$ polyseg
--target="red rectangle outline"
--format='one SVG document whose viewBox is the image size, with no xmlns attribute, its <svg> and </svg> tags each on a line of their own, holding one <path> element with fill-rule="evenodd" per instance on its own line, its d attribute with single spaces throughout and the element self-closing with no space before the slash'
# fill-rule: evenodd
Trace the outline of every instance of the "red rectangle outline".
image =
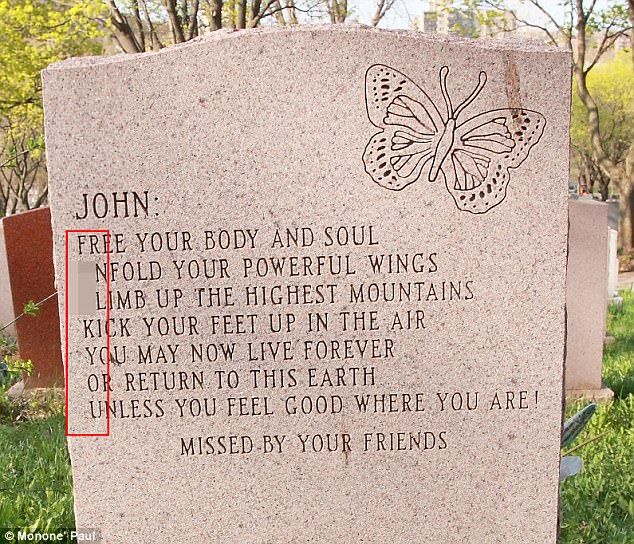
<svg viewBox="0 0 634 544">
<path fill-rule="evenodd" d="M 65 371 L 65 435 L 68 437 L 91 437 L 110 436 L 110 412 L 109 408 L 110 400 L 110 378 L 110 305 L 109 301 L 110 287 L 110 241 L 111 233 L 110 229 L 65 229 L 65 306 L 64 310 L 65 318 L 65 354 L 66 358 Z M 69 433 L 69 420 L 68 416 L 69 410 L 69 334 L 68 330 L 69 316 L 69 297 L 68 293 L 69 275 L 68 265 L 69 261 L 69 233 L 102 233 L 106 234 L 106 358 L 106 381 L 107 385 L 106 390 L 106 433 Z"/>
</svg>

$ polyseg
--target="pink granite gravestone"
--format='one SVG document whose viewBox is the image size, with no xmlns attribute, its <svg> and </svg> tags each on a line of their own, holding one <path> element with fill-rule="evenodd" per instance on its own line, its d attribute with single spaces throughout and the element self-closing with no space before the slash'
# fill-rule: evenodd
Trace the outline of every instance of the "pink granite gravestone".
<svg viewBox="0 0 634 544">
<path fill-rule="evenodd" d="M 608 300 L 608 204 L 590 199 L 570 199 L 569 204 L 569 247 L 566 302 L 567 306 L 567 333 L 566 348 L 565 385 L 567 393 L 572 396 L 582 396 L 599 399 L 612 397 L 612 392 L 602 387 L 602 363 Z"/>
<path fill-rule="evenodd" d="M 48 68 L 43 75 L 56 267 L 62 325 L 68 334 L 69 426 L 77 526 L 99 528 L 106 543 L 324 543 L 556 543 L 564 345 L 570 59 L 565 51 L 534 45 L 444 39 L 411 32 L 389 32 L 342 26 L 220 33 L 154 54 L 71 60 Z"/>
<path fill-rule="evenodd" d="M 51 220 L 49 207 L 5 217 L 2 221 L 7 266 L 12 305 L 15 316 L 22 313 L 24 305 L 29 301 L 40 302 L 55 293 Z M 18 342 L 19 354 L 22 359 L 30 359 L 34 366 L 33 373 L 26 382 L 27 387 L 47 387 L 63 385 L 63 368 L 62 364 L 58 306 L 55 295 L 42 304 L 36 316 L 23 316 L 14 323 Z"/>
</svg>

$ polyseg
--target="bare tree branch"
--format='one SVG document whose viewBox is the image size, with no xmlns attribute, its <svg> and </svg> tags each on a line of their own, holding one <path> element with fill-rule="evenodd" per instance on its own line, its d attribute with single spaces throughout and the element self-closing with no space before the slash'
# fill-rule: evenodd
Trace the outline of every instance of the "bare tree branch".
<svg viewBox="0 0 634 544">
<path fill-rule="evenodd" d="M 189 16 L 189 26 L 187 40 L 191 40 L 198 36 L 198 20 L 199 4 L 199 0 L 193 0 L 192 12 Z"/>
<path fill-rule="evenodd" d="M 592 61 L 588 66 L 584 68 L 584 72 L 587 74 L 594 68 L 600 59 L 614 44 L 619 37 L 626 35 L 633 29 L 631 27 L 623 29 L 609 35 L 609 29 L 614 25 L 609 25 L 604 34 Z"/>
<path fill-rule="evenodd" d="M 141 3 L 148 26 L 152 42 L 152 50 L 164 48 L 164 45 L 161 41 L 156 31 L 149 12 L 147 5 L 146 0 L 141 0 Z"/>
<path fill-rule="evenodd" d="M 392 8 L 396 0 L 377 0 L 376 8 L 373 15 L 371 19 L 371 26 L 376 27 L 389 10 Z"/>
<path fill-rule="evenodd" d="M 555 35 L 546 26 L 532 22 L 518 15 L 516 11 L 511 9 L 509 10 L 505 10 L 504 4 L 495 0 L 483 0 L 482 4 L 490 7 L 498 11 L 507 11 L 513 18 L 516 22 L 527 28 L 534 28 L 543 32 L 549 39 L 552 44 L 557 46 L 559 43 Z M 500 31 L 504 31 L 504 29 L 497 29 Z"/>
<path fill-rule="evenodd" d="M 135 35 L 127 19 L 120 11 L 114 0 L 107 0 L 111 15 L 110 20 L 116 32 L 114 33 L 115 40 L 123 52 L 132 53 L 136 53 L 143 52 L 144 50 Z"/>
<path fill-rule="evenodd" d="M 174 43 L 182 43 L 186 41 L 181 19 L 177 12 L 177 0 L 164 0 L 165 7 L 168 15 L 171 30 Z"/>
<path fill-rule="evenodd" d="M 559 22 L 555 18 L 538 0 L 528 0 L 528 2 L 534 6 L 542 13 L 547 17 L 559 32 L 563 32 L 563 29 Z"/>
<path fill-rule="evenodd" d="M 586 25 L 587 24 L 590 18 L 593 13 L 596 6 L 597 0 L 592 0 L 591 5 L 587 8 L 585 18 Z"/>
</svg>

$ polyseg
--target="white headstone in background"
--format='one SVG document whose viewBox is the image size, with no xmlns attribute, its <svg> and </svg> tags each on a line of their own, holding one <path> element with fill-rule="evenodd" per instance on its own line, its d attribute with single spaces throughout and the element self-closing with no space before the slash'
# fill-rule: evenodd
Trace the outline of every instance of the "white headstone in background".
<svg viewBox="0 0 634 544">
<path fill-rule="evenodd" d="M 618 237 L 618 231 L 612 228 L 608 228 L 608 295 L 610 299 L 618 298 L 618 279 L 619 265 L 617 245 Z"/>
<path fill-rule="evenodd" d="M 7 325 L 14 320 L 15 316 L 11 291 L 11 287 L 4 235 L 4 229 L 2 221 L 0 219 L 0 326 L 9 326 L 3 331 L 3 335 L 7 335 L 16 336 L 15 324 Z"/>
</svg>

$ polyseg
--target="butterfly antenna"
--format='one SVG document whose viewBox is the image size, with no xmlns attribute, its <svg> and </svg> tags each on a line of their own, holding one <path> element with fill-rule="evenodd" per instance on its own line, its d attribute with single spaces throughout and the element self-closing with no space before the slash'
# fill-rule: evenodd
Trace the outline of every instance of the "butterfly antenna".
<svg viewBox="0 0 634 544">
<path fill-rule="evenodd" d="M 455 117 L 457 118 L 460 113 L 469 105 L 471 104 L 480 93 L 484 87 L 487 81 L 487 77 L 485 72 L 481 71 L 479 75 L 479 80 L 478 84 L 474 90 L 469 97 L 458 106 L 455 111 Z"/>
<path fill-rule="evenodd" d="M 443 95 L 447 109 L 448 119 L 453 118 L 453 109 L 450 97 L 447 88 L 447 77 L 450 69 L 446 66 L 442 66 L 440 70 L 440 83 L 441 91 Z"/>
</svg>

